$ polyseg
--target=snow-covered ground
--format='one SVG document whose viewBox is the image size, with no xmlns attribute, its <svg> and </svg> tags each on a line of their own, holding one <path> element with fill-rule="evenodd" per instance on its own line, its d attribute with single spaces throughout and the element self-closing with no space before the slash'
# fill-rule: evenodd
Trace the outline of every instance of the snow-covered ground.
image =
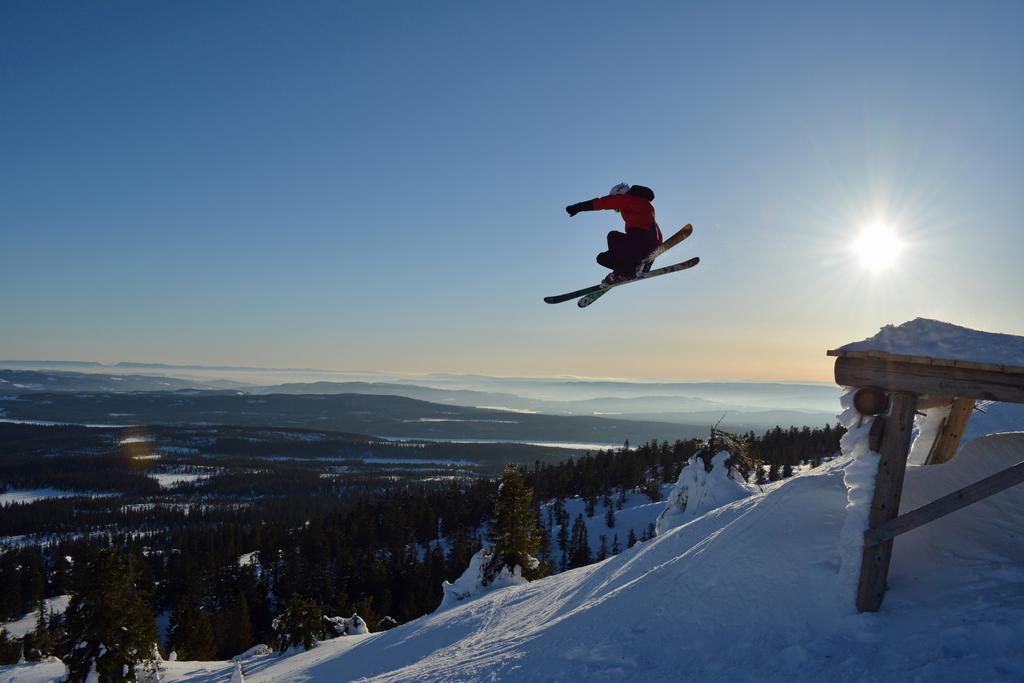
<svg viewBox="0 0 1024 683">
<path fill-rule="evenodd" d="M 38 617 L 38 612 L 30 612 L 20 619 L 0 624 L 0 628 L 7 632 L 8 636 L 20 638 L 31 632 L 36 628 Z M 67 608 L 71 597 L 69 594 L 46 599 L 45 604 L 47 612 L 52 612 L 56 614 L 63 614 Z M 6 680 L 1 677 L 0 680 Z"/>
<path fill-rule="evenodd" d="M 55 657 L 49 657 L 42 661 L 21 665 L 0 666 L 0 681 L 7 683 L 54 683 L 65 680 L 67 673 L 67 668 L 61 660 Z"/>
<path fill-rule="evenodd" d="M 77 491 L 58 489 L 48 487 L 46 488 L 24 489 L 12 489 L 0 494 L 0 507 L 11 504 L 26 504 L 41 500 L 55 498 L 77 497 L 81 496 L 90 497 L 116 496 L 121 494 L 84 491 Z"/>
</svg>

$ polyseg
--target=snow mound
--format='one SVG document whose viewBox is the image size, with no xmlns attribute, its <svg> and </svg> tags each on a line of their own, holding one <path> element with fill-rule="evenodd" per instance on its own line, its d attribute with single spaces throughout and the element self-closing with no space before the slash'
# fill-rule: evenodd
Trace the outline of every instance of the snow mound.
<svg viewBox="0 0 1024 683">
<path fill-rule="evenodd" d="M 709 511 L 751 495 L 754 491 L 744 483 L 741 477 L 730 470 L 726 463 L 731 455 L 727 451 L 722 451 L 712 457 L 712 468 L 710 472 L 706 471 L 701 457 L 697 456 L 690 458 L 687 464 L 682 470 L 675 486 L 669 495 L 666 506 L 656 522 L 656 530 L 659 535 L 671 529 L 694 520 Z"/>
<path fill-rule="evenodd" d="M 334 617 L 325 617 L 325 621 L 329 623 L 335 637 L 336 636 L 363 635 L 370 632 L 368 627 L 364 620 L 356 612 L 350 618 L 336 616 Z"/>
<path fill-rule="evenodd" d="M 1018 404 L 998 402 L 980 401 L 977 405 L 978 410 L 973 414 L 969 421 L 963 437 L 966 442 L 987 434 L 1006 432 L 1024 432 L 1024 404 Z"/>
<path fill-rule="evenodd" d="M 39 661 L 5 666 L 0 666 L 0 681 L 22 683 L 51 683 L 64 680 L 69 672 L 63 661 L 56 657 L 48 656 Z"/>
<path fill-rule="evenodd" d="M 524 584 L 528 582 L 521 574 L 521 568 L 517 566 L 511 570 L 504 566 L 488 584 L 483 573 L 492 556 L 492 550 L 484 547 L 472 556 L 469 565 L 462 575 L 453 582 L 444 581 L 442 585 L 443 593 L 442 601 L 437 611 L 445 610 L 458 603 L 488 590 L 494 590 L 510 586 Z"/>
<path fill-rule="evenodd" d="M 979 331 L 936 320 L 918 318 L 897 326 L 887 325 L 871 338 L 839 347 L 843 351 L 881 351 L 899 355 L 920 356 L 941 359 L 1024 367 L 1024 337 L 1012 335 Z"/>
</svg>

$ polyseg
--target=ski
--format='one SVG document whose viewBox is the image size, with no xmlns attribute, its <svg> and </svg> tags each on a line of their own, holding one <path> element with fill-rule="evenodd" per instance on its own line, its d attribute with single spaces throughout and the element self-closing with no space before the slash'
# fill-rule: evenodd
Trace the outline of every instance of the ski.
<svg viewBox="0 0 1024 683">
<path fill-rule="evenodd" d="M 588 306 L 613 288 L 623 285 L 691 268 L 697 265 L 700 261 L 699 257 L 694 257 L 686 261 L 655 269 L 641 274 L 636 277 L 607 285 L 601 285 L 599 289 L 581 296 L 577 304 L 580 308 L 584 308 Z"/>
<path fill-rule="evenodd" d="M 578 290 L 560 295 L 548 296 L 544 298 L 544 302 L 551 304 L 561 303 L 573 299 L 578 298 L 585 295 L 592 294 L 606 288 L 604 284 L 598 284 Z"/>
<path fill-rule="evenodd" d="M 590 305 L 598 299 L 610 291 L 611 287 L 605 287 L 599 291 L 582 297 L 577 301 L 577 305 L 582 308 Z M 587 303 L 581 303 L 585 301 Z"/>
<path fill-rule="evenodd" d="M 654 261 L 658 257 L 690 236 L 693 232 L 693 228 L 691 224 L 687 224 L 671 236 L 663 241 L 662 244 L 653 250 L 644 258 L 642 262 Z"/>
<path fill-rule="evenodd" d="M 641 268 L 645 264 L 651 262 L 669 249 L 675 246 L 690 236 L 693 231 L 692 224 L 687 224 L 671 236 L 641 260 Z M 599 292 L 608 288 L 605 284 L 598 284 L 564 294 L 545 297 L 544 302 L 551 304 L 560 303 Z"/>
</svg>

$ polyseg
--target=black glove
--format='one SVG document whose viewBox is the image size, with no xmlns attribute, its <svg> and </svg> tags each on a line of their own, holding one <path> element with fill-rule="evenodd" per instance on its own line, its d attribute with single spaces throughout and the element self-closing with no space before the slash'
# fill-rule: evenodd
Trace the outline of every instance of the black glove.
<svg viewBox="0 0 1024 683">
<path fill-rule="evenodd" d="M 589 201 L 577 203 L 566 207 L 567 214 L 571 217 L 582 211 L 592 210 L 593 206 L 593 200 L 589 200 Z"/>
</svg>

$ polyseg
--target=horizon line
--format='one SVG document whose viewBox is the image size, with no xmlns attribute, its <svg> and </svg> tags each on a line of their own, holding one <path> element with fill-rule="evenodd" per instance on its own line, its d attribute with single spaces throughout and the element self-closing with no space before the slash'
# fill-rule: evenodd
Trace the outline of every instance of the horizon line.
<svg viewBox="0 0 1024 683">
<path fill-rule="evenodd" d="M 17 359 L 0 359 L 0 370 L 6 365 L 32 365 L 83 366 L 106 369 L 151 369 L 289 373 L 317 373 L 347 375 L 374 375 L 413 379 L 419 377 L 427 379 L 449 377 L 459 378 L 476 377 L 487 379 L 504 380 L 549 381 L 553 380 L 587 382 L 654 383 L 684 383 L 688 384 L 709 383 L 786 384 L 827 385 L 834 382 L 809 380 L 763 379 L 672 379 L 654 377 L 638 378 L 628 378 L 608 376 L 603 377 L 572 375 L 529 376 L 513 375 L 492 375 L 470 372 L 437 371 L 429 373 L 414 373 L 395 371 L 365 370 L 342 370 L 315 368 L 284 368 L 251 366 L 205 365 L 190 363 L 179 363 L 120 361 L 107 363 L 93 360 Z"/>
</svg>

